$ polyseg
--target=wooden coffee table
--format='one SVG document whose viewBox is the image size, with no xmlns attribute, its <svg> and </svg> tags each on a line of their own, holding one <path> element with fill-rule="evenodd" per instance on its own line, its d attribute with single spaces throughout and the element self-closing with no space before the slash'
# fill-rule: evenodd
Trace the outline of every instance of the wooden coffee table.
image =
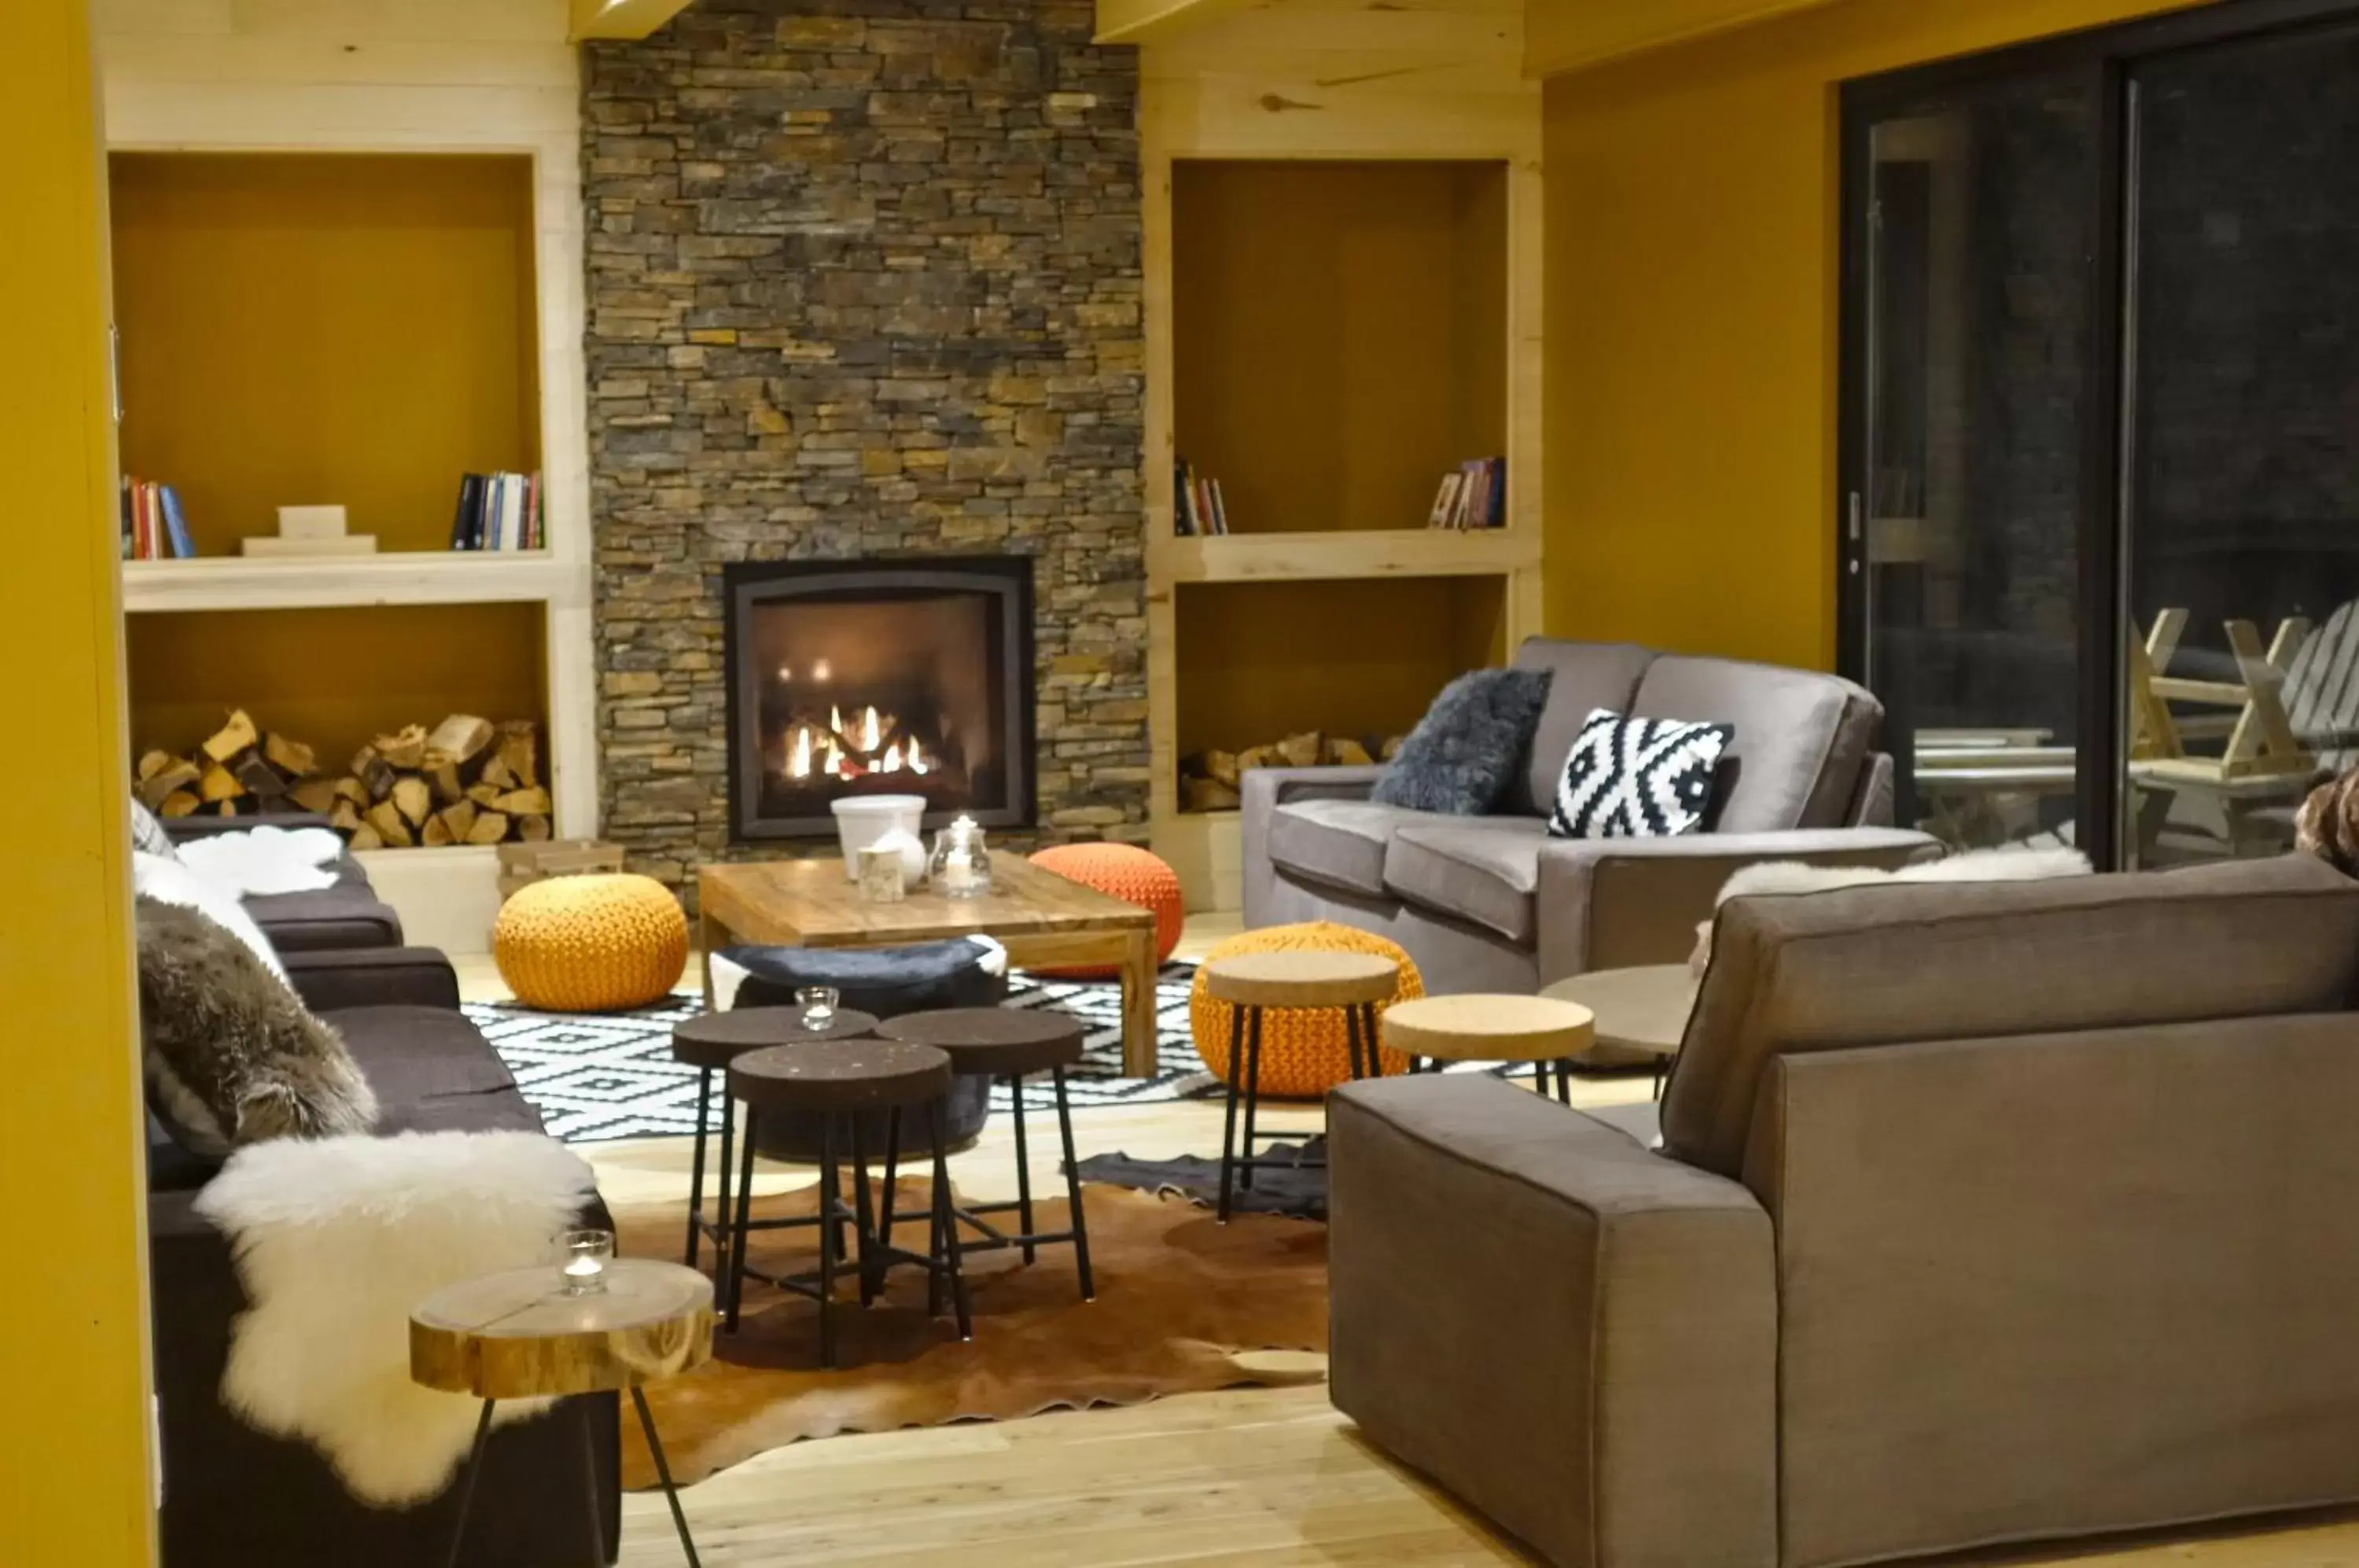
<svg viewBox="0 0 2359 1568">
<path fill-rule="evenodd" d="M 1119 964 L 1123 994 L 1125 1073 L 1151 1077 L 1157 1069 L 1156 931 L 1152 911 L 1104 895 L 1008 853 L 993 853 L 993 891 L 978 898 L 952 899 L 921 887 L 895 903 L 864 900 L 839 858 L 703 866 L 698 873 L 703 950 L 708 956 L 734 942 L 835 948 L 896 946 L 961 936 L 986 935 L 1004 944 L 1016 967 Z M 712 1006 L 712 969 L 707 963 L 704 1001 Z"/>
</svg>

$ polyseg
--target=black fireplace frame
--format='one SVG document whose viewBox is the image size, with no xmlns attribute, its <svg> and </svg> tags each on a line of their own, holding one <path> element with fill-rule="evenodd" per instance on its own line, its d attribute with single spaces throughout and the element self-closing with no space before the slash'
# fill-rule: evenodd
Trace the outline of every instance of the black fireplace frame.
<svg viewBox="0 0 2359 1568">
<path fill-rule="evenodd" d="M 996 594 L 1003 602 L 1002 675 L 1009 719 L 1006 807 L 963 812 L 986 828 L 1029 829 L 1037 824 L 1037 685 L 1035 669 L 1035 567 L 1029 556 L 986 555 L 734 562 L 723 567 L 723 599 L 729 815 L 734 842 L 755 843 L 831 837 L 837 832 L 832 814 L 786 819 L 761 815 L 762 757 L 741 733 L 748 713 L 759 713 L 758 669 L 744 654 L 755 607 L 784 601 L 916 587 Z M 929 829 L 945 825 L 958 811 L 928 811 L 923 823 Z"/>
</svg>

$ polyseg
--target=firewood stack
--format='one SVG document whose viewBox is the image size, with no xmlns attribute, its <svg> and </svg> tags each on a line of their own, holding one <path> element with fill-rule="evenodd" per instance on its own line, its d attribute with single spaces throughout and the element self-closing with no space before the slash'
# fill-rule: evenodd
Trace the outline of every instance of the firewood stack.
<svg viewBox="0 0 2359 1568">
<path fill-rule="evenodd" d="M 1403 737 L 1394 736 L 1376 743 L 1310 731 L 1291 735 L 1279 741 L 1234 752 L 1213 749 L 1184 757 L 1180 770 L 1180 809 L 1190 811 L 1233 810 L 1241 804 L 1241 775 L 1258 767 L 1366 766 L 1379 760 L 1388 761 L 1398 752 Z"/>
<path fill-rule="evenodd" d="M 341 777 L 320 769 L 312 747 L 277 733 L 262 734 L 245 711 L 238 709 L 223 727 L 187 757 L 150 750 L 137 760 L 134 789 L 162 817 L 262 815 L 309 812 L 325 815 L 354 850 L 546 841 L 551 836 L 550 800 L 539 773 L 537 725 L 526 720 L 499 724 L 470 714 L 451 714 L 430 731 L 418 724 L 378 736 L 360 749 Z"/>
</svg>

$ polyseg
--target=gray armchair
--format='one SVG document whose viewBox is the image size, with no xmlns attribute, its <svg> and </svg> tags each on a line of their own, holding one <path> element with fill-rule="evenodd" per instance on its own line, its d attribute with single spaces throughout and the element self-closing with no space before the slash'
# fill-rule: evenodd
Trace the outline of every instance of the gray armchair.
<svg viewBox="0 0 2359 1568">
<path fill-rule="evenodd" d="M 1639 648 L 1534 639 L 1524 644 L 1516 663 L 1552 671 L 1551 690 L 1527 767 L 1498 815 L 1457 818 L 1376 804 L 1369 799 L 1380 768 L 1256 769 L 1244 777 L 1242 825 L 1246 927 L 1328 919 L 1393 938 L 1412 954 L 1429 992 L 1528 991 L 1591 970 L 1685 961 L 1726 877 L 1744 866 L 1771 859 L 1895 866 L 1939 854 L 1930 835 L 1892 828 L 1891 762 L 1871 747 L 1882 706 L 1865 691 L 1833 675 L 1657 653 Z M 1560 764 L 1587 713 L 1599 707 L 1644 716 L 1733 722 L 1729 779 L 1713 832 L 1674 839 L 1551 840 L 1545 822 Z"/>
</svg>

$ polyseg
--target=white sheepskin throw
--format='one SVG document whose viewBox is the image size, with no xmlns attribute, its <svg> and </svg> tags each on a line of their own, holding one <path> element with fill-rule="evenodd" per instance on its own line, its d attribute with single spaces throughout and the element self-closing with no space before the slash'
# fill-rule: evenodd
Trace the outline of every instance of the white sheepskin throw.
<svg viewBox="0 0 2359 1568">
<path fill-rule="evenodd" d="M 135 892 L 141 897 L 195 910 L 233 934 L 282 981 L 287 977 L 284 966 L 275 950 L 234 892 L 179 859 L 136 851 L 133 856 Z"/>
<path fill-rule="evenodd" d="M 209 880 L 242 898 L 319 890 L 334 885 L 335 874 L 327 869 L 342 852 L 340 835 L 325 828 L 285 829 L 265 824 L 253 829 L 197 837 L 179 846 L 179 860 Z"/>
<path fill-rule="evenodd" d="M 2085 855 L 2074 848 L 2017 848 L 1972 851 L 1896 869 L 1862 866 L 1819 866 L 1798 862 L 1767 862 L 1742 867 L 1725 881 L 1715 900 L 1715 908 L 1736 897 L 1802 894 L 1884 882 L 1933 883 L 2039 880 L 2090 874 L 2093 868 Z M 1712 921 L 1699 924 L 1697 943 L 1690 959 L 1690 971 L 1701 978 L 1710 960 Z"/>
<path fill-rule="evenodd" d="M 250 1307 L 236 1321 L 221 1391 L 223 1403 L 260 1431 L 312 1443 L 355 1497 L 375 1508 L 410 1507 L 440 1495 L 468 1452 L 481 1405 L 465 1397 L 422 1388 L 409 1379 L 408 1312 L 434 1290 L 475 1275 L 549 1262 L 554 1283 L 556 1237 L 572 1225 L 595 1185 L 589 1167 L 561 1144 L 541 1134 L 495 1131 L 270 1141 L 240 1150 L 198 1197 L 197 1211 L 228 1236 Z M 502 1421 L 539 1413 L 545 1402 L 501 1403 Z"/>
</svg>

